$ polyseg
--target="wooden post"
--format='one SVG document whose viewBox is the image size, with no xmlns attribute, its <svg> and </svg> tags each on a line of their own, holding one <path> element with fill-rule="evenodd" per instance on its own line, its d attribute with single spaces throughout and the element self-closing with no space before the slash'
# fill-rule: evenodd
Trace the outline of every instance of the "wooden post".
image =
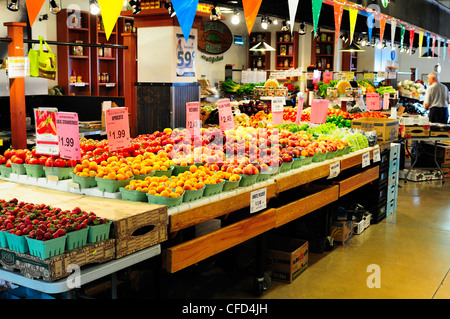
<svg viewBox="0 0 450 319">
<path fill-rule="evenodd" d="M 135 84 L 137 81 L 137 33 L 122 33 L 123 41 L 123 45 L 129 47 L 126 49 L 124 49 L 124 93 L 125 107 L 127 107 L 130 114 L 130 134 L 132 138 L 135 137 L 136 131 L 136 91 Z"/>
<path fill-rule="evenodd" d="M 415 68 L 411 68 L 411 81 L 415 81 L 414 82 L 417 80 L 417 69 Z"/>
<path fill-rule="evenodd" d="M 23 149 L 27 148 L 26 114 L 25 89 L 25 78 L 16 78 L 14 79 L 10 79 L 10 102 L 11 124 L 11 142 L 13 148 L 18 149 Z M 3 23 L 8 29 L 8 37 L 13 41 L 8 44 L 8 56 L 11 57 L 18 56 L 16 57 L 24 56 L 23 41 L 23 28 L 28 26 L 24 23 L 13 22 Z"/>
</svg>

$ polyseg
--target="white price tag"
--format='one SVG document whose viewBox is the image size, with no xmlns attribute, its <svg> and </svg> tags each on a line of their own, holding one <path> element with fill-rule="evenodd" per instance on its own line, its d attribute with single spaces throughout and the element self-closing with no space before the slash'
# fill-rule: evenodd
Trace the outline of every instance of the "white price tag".
<svg viewBox="0 0 450 319">
<path fill-rule="evenodd" d="M 340 173 L 340 161 L 337 161 L 337 162 L 330 164 L 330 171 L 328 179 L 331 179 L 337 177 Z"/>
<path fill-rule="evenodd" d="M 271 111 L 274 112 L 283 112 L 284 107 L 286 100 L 284 97 L 274 97 L 272 98 L 272 102 Z"/>
<path fill-rule="evenodd" d="M 267 206 L 267 200 L 266 202 L 267 194 L 267 188 L 264 188 L 251 192 L 250 197 L 250 213 L 252 214 L 262 210 L 266 208 Z"/>
<path fill-rule="evenodd" d="M 370 165 L 370 152 L 367 152 L 362 155 L 362 168 L 363 168 Z"/>
<path fill-rule="evenodd" d="M 380 153 L 380 149 L 378 148 L 379 149 L 375 149 L 373 152 L 373 161 L 374 163 L 377 162 L 381 161 Z"/>
</svg>

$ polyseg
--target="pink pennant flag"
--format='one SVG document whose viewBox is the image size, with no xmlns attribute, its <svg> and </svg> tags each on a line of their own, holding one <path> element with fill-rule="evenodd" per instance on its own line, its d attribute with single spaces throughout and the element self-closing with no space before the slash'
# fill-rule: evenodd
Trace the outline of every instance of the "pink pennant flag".
<svg viewBox="0 0 450 319">
<path fill-rule="evenodd" d="M 432 55 L 434 58 L 435 53 L 435 49 L 436 35 L 433 35 L 432 38 Z"/>
</svg>

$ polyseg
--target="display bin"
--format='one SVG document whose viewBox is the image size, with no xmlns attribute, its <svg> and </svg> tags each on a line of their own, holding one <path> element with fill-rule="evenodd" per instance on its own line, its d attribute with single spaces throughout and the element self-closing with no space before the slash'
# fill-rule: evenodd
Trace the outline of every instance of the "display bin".
<svg viewBox="0 0 450 319">
<path fill-rule="evenodd" d="M 302 156 L 299 158 L 294 158 L 292 166 L 292 169 L 296 169 L 301 167 L 303 165 L 305 158 L 306 157 Z"/>
<path fill-rule="evenodd" d="M 114 193 L 119 192 L 120 187 L 124 187 L 129 184 L 129 183 L 133 178 L 128 179 L 121 181 L 111 180 L 98 177 L 95 177 L 99 190 L 111 193 Z"/>
<path fill-rule="evenodd" d="M 5 232 L 6 239 L 8 244 L 8 248 L 13 251 L 23 253 L 28 253 L 29 250 L 27 242 L 25 236 L 18 236 L 14 234 L 7 232 Z"/>
<path fill-rule="evenodd" d="M 346 155 L 350 153 L 351 151 L 351 146 L 345 146 L 344 149 L 343 154 Z"/>
<path fill-rule="evenodd" d="M 311 164 L 313 160 L 313 157 L 312 156 L 308 156 L 307 158 L 306 156 L 303 162 L 302 166 L 305 166 Z"/>
<path fill-rule="evenodd" d="M 43 168 L 44 167 L 43 165 L 39 165 L 23 164 L 25 168 L 26 174 L 27 176 L 37 178 L 43 177 L 45 176 L 45 172 Z"/>
<path fill-rule="evenodd" d="M 183 201 L 184 196 L 184 192 L 179 198 L 172 198 L 160 196 L 152 195 L 147 193 L 146 195 L 149 203 L 160 205 L 164 205 L 168 207 L 169 208 L 181 205 Z"/>
<path fill-rule="evenodd" d="M 90 188 L 95 187 L 97 186 L 97 182 L 95 178 L 96 177 L 84 177 L 77 175 L 72 172 L 71 174 L 72 182 L 79 185 L 81 189 L 82 188 Z"/>
<path fill-rule="evenodd" d="M 174 168 L 172 173 L 174 176 L 178 176 L 178 174 L 183 173 L 190 170 L 190 166 L 186 166 L 174 165 Z"/>
<path fill-rule="evenodd" d="M 75 231 L 73 231 L 66 233 L 66 250 L 69 250 L 78 248 L 83 246 L 86 245 L 89 231 L 89 227 L 85 227 L 87 228 L 80 229 Z"/>
<path fill-rule="evenodd" d="M 154 172 L 155 174 L 153 175 L 159 177 L 164 176 L 171 177 L 174 169 L 174 166 L 170 166 L 168 170 L 164 171 L 156 170 Z"/>
<path fill-rule="evenodd" d="M 284 173 L 290 170 L 291 170 L 293 162 L 293 161 L 289 162 L 283 162 L 280 167 L 279 170 L 280 173 Z"/>
<path fill-rule="evenodd" d="M 259 173 L 257 179 L 256 178 L 256 183 L 263 182 L 263 181 L 267 181 L 271 176 L 271 174 L 261 173 Z"/>
<path fill-rule="evenodd" d="M 184 191 L 183 202 L 189 202 L 197 200 L 203 197 L 206 187 L 206 185 L 200 189 L 190 190 L 186 190 Z"/>
<path fill-rule="evenodd" d="M 71 179 L 71 174 L 73 171 L 73 167 L 45 167 L 44 165 L 45 176 L 49 179 L 54 176 L 59 180 Z"/>
<path fill-rule="evenodd" d="M 245 187 L 250 186 L 254 184 L 255 184 L 259 174 L 253 175 L 248 175 L 240 174 L 241 178 L 239 185 L 239 187 Z"/>
<path fill-rule="evenodd" d="M 143 202 L 147 201 L 146 192 L 144 191 L 130 190 L 123 187 L 120 187 L 119 190 L 121 194 L 121 198 L 124 200 L 134 201 Z"/>
<path fill-rule="evenodd" d="M 0 172 L 1 176 L 5 178 L 9 178 L 11 173 L 12 173 L 12 167 L 6 167 L 6 165 L 0 165 Z"/>
<path fill-rule="evenodd" d="M 7 232 L 3 231 L 0 231 L 0 247 L 3 248 L 8 248 L 8 244 L 5 233 Z"/>
<path fill-rule="evenodd" d="M 24 164 L 21 164 L 11 163 L 12 173 L 19 175 L 26 175 L 26 172 Z"/>
<path fill-rule="evenodd" d="M 225 182 L 225 180 L 224 179 L 221 183 L 215 184 L 205 184 L 205 190 L 203 196 L 205 197 L 218 194 L 222 192 Z M 255 180 L 256 182 L 256 179 Z"/>
<path fill-rule="evenodd" d="M 330 151 L 326 152 L 326 159 L 332 159 L 336 157 L 337 151 Z"/>
<path fill-rule="evenodd" d="M 317 153 L 313 156 L 312 161 L 313 162 L 321 162 L 325 160 L 327 155 L 327 153 Z"/>
<path fill-rule="evenodd" d="M 146 174 L 140 174 L 134 175 L 134 179 L 141 180 L 145 180 L 145 178 L 154 176 L 155 174 L 154 170 L 152 173 Z"/>
<path fill-rule="evenodd" d="M 88 228 L 88 242 L 91 243 L 96 243 L 104 240 L 108 240 L 109 238 L 112 221 L 106 222 L 108 223 L 98 225 L 90 226 Z"/>
<path fill-rule="evenodd" d="M 237 181 L 233 181 L 225 180 L 225 183 L 223 189 L 224 193 L 226 191 L 230 191 L 238 188 L 242 177 L 239 177 L 241 178 Z"/>
<path fill-rule="evenodd" d="M 29 248 L 30 255 L 44 259 L 50 258 L 64 253 L 65 251 L 66 242 L 67 234 L 50 240 L 44 241 L 25 237 Z"/>
</svg>

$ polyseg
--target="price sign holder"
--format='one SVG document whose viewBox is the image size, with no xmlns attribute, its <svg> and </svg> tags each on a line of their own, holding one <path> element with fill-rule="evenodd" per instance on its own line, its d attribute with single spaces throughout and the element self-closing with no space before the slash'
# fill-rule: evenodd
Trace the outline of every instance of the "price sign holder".
<svg viewBox="0 0 450 319">
<path fill-rule="evenodd" d="M 379 162 L 381 161 L 380 150 L 379 148 L 378 148 L 374 150 L 373 153 L 373 162 L 376 163 L 374 162 Z"/>
<path fill-rule="evenodd" d="M 200 102 L 189 102 L 187 103 L 186 104 L 186 128 L 192 137 L 193 136 L 200 136 L 201 123 L 200 116 Z"/>
<path fill-rule="evenodd" d="M 366 96 L 366 104 L 367 110 L 380 110 L 380 98 L 378 93 L 367 93 Z"/>
<path fill-rule="evenodd" d="M 250 214 L 252 214 L 262 210 L 266 208 L 267 206 L 267 188 L 264 188 L 251 192 L 250 197 Z"/>
<path fill-rule="evenodd" d="M 340 161 L 336 161 L 338 162 L 331 163 L 330 166 L 330 171 L 329 175 L 327 179 L 331 179 L 337 177 L 340 173 Z"/>
<path fill-rule="evenodd" d="M 365 153 L 362 156 L 362 168 L 366 167 L 370 165 L 370 151 Z"/>
<path fill-rule="evenodd" d="M 390 101 L 389 102 L 390 97 L 390 93 L 384 93 L 383 96 L 383 109 L 385 110 L 389 109 L 389 105 Z"/>
<path fill-rule="evenodd" d="M 108 145 L 110 151 L 116 151 L 121 150 L 125 148 L 131 147 L 130 129 L 129 125 L 128 112 L 128 108 L 124 107 L 118 107 L 105 110 L 106 129 L 107 133 Z"/>
<path fill-rule="evenodd" d="M 58 135 L 58 143 L 59 147 L 60 157 L 66 159 L 81 160 L 80 142 L 79 135 L 79 122 L 77 113 L 67 112 L 57 112 L 55 116 L 56 116 L 56 124 Z"/>
<path fill-rule="evenodd" d="M 303 111 L 304 97 L 302 95 L 303 93 L 301 92 L 297 94 L 297 111 L 296 122 L 294 123 L 299 124 L 297 123 L 301 122 L 302 112 Z"/>
<path fill-rule="evenodd" d="M 219 113 L 219 124 L 222 131 L 226 131 L 235 128 L 235 124 L 230 101 L 229 99 L 223 99 L 217 101 L 217 105 Z"/>
</svg>

